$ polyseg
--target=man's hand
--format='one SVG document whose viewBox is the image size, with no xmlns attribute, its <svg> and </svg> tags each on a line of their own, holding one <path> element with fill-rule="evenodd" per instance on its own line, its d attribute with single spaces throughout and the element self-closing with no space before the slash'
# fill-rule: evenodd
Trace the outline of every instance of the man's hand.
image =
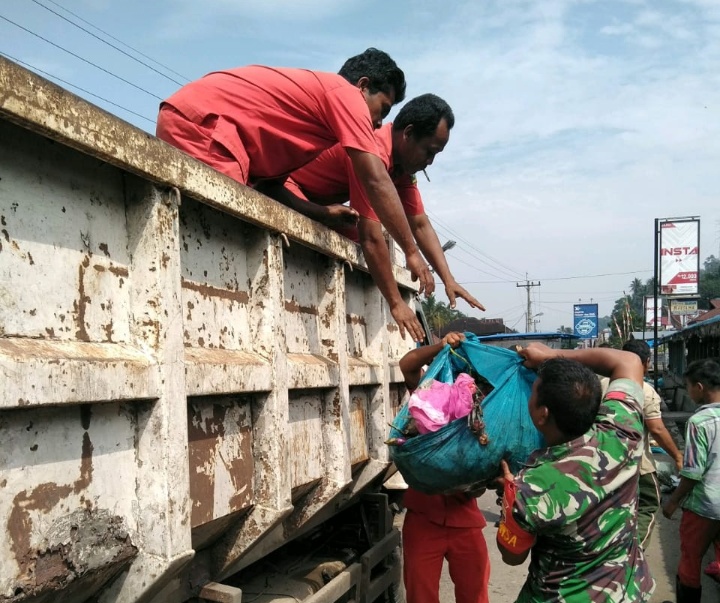
<svg viewBox="0 0 720 603">
<path fill-rule="evenodd" d="M 433 293 L 435 288 L 435 284 L 434 279 L 427 263 L 419 252 L 406 256 L 406 264 L 411 273 L 414 280 L 419 279 L 419 288 L 418 295 L 423 294 L 427 297 Z"/>
<path fill-rule="evenodd" d="M 421 324 L 418 319 L 416 314 L 404 301 L 400 301 L 395 305 L 390 307 L 390 311 L 400 330 L 401 335 L 404 340 L 406 329 L 415 342 L 421 342 L 425 339 L 425 334 Z"/>
<path fill-rule="evenodd" d="M 472 307 L 485 311 L 485 307 L 465 289 L 456 282 L 453 281 L 446 284 L 445 289 L 449 302 L 450 307 L 454 309 L 456 305 L 456 297 L 459 297 L 463 299 Z"/>
<path fill-rule="evenodd" d="M 514 475 L 510 471 L 508 463 L 503 459 L 500 464 L 501 475 L 498 479 L 504 487 L 505 482 L 512 482 L 514 479 Z"/>
<path fill-rule="evenodd" d="M 336 204 L 325 207 L 324 217 L 320 221 L 330 228 L 344 228 L 357 226 L 359 218 L 359 213 L 353 208 L 340 204 Z"/>
<path fill-rule="evenodd" d="M 443 346 L 449 344 L 451 348 L 455 349 L 460 346 L 463 341 L 465 341 L 465 336 L 463 333 L 455 332 L 450 332 L 444 336 L 441 342 Z"/>
<path fill-rule="evenodd" d="M 557 356 L 557 351 L 543 344 L 536 342 L 532 342 L 526 347 L 518 350 L 518 353 L 525 359 L 524 366 L 531 369 L 537 369 L 544 361 Z"/>
<path fill-rule="evenodd" d="M 662 510 L 664 516 L 668 519 L 672 519 L 673 514 L 677 509 L 680 504 L 676 502 L 671 499 L 670 499 L 664 504 Z"/>
<path fill-rule="evenodd" d="M 684 458 L 682 453 L 680 453 L 675 459 L 675 464 L 678 471 L 679 472 L 682 470 L 684 462 Z"/>
</svg>

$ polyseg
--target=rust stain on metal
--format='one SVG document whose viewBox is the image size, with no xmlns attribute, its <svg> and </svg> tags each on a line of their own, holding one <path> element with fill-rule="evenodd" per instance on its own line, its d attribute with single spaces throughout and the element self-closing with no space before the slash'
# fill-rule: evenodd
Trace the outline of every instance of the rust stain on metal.
<svg viewBox="0 0 720 603">
<path fill-rule="evenodd" d="M 290 300 L 285 300 L 285 307 L 286 311 L 293 313 L 298 313 L 312 315 L 317 315 L 319 314 L 318 310 L 316 306 L 302 306 L 296 301 L 294 299 Z"/>
<path fill-rule="evenodd" d="M 248 292 L 240 290 L 231 290 L 220 288 L 205 284 L 189 281 L 183 278 L 181 284 L 183 288 L 200 293 L 202 297 L 207 298 L 215 297 L 237 302 L 241 304 L 247 304 L 249 300 L 249 296 Z"/>
<path fill-rule="evenodd" d="M 155 320 L 147 319 L 139 323 L 144 327 L 148 327 L 150 331 L 148 338 L 155 349 L 159 349 L 160 341 L 161 327 L 159 321 Z"/>
<path fill-rule="evenodd" d="M 114 324 L 112 320 L 110 322 L 102 326 L 105 333 L 105 341 L 107 342 L 111 342 L 113 341 L 112 337 L 114 330 L 113 325 L 114 327 Z"/>
<path fill-rule="evenodd" d="M 60 485 L 54 482 L 49 482 L 41 484 L 29 491 L 24 490 L 15 495 L 7 526 L 11 550 L 17 561 L 22 573 L 27 573 L 32 566 L 35 554 L 31 549 L 30 541 L 33 530 L 30 511 L 41 511 L 48 512 L 72 493 L 78 494 L 87 488 L 91 482 L 93 470 L 92 460 L 93 446 L 89 435 L 86 430 L 83 436 L 80 469 L 80 475 L 72 484 Z M 83 427 L 86 422 L 83 417 Z M 89 427 L 89 417 L 87 421 Z"/>
<path fill-rule="evenodd" d="M 330 329 L 332 324 L 332 322 L 335 312 L 336 304 L 333 299 L 327 306 L 321 318 L 321 322 L 325 328 Z"/>
<path fill-rule="evenodd" d="M 350 314 L 346 314 L 346 323 L 356 325 L 366 326 L 366 322 L 364 317 L 362 316 Z"/>
<path fill-rule="evenodd" d="M 88 255 L 80 265 L 79 270 L 78 298 L 74 303 L 75 314 L 77 330 L 76 333 L 76 338 L 81 341 L 91 341 L 87 331 L 85 321 L 86 306 L 91 300 L 85 293 L 85 289 L 84 278 L 86 270 L 90 263 L 90 257 Z"/>
<path fill-rule="evenodd" d="M 228 413 L 238 403 L 228 404 L 211 404 L 212 416 L 207 415 L 207 402 L 201 401 L 190 406 L 188 412 L 188 432 L 190 475 L 190 494 L 192 502 L 191 526 L 195 527 L 209 522 L 215 519 L 216 494 L 227 494 L 229 497 L 223 506 L 227 506 L 230 513 L 240 510 L 253 502 L 252 483 L 254 464 L 252 449 L 252 431 L 247 422 L 247 413 Z M 223 465 L 232 483 L 232 494 L 225 492 L 216 493 L 215 483 L 218 459 Z M 234 439 L 233 453 L 228 452 L 226 437 Z M 233 422 L 234 417 L 238 423 Z"/>
<path fill-rule="evenodd" d="M 366 403 L 364 398 L 359 396 L 352 396 L 349 413 L 350 417 L 351 460 L 351 465 L 368 459 L 367 433 L 366 418 Z"/>
<path fill-rule="evenodd" d="M 108 271 L 116 276 L 121 277 L 129 277 L 129 272 L 126 267 L 118 266 L 109 266 Z"/>
<path fill-rule="evenodd" d="M 399 332 L 399 327 L 394 323 L 388 323 L 387 326 L 387 330 L 390 332 Z"/>
</svg>

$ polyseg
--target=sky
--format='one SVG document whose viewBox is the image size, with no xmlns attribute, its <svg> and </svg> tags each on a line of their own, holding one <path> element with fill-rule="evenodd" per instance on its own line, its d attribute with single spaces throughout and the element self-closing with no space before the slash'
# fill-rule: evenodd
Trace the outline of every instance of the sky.
<svg viewBox="0 0 720 603">
<path fill-rule="evenodd" d="M 454 277 L 488 308 L 484 314 L 459 301 L 457 308 L 473 316 L 504 319 L 507 325 L 525 331 L 526 278 L 541 285 L 531 288 L 531 312 L 540 331 L 572 325 L 573 303 L 599 303 L 600 315 L 607 315 L 634 278 L 645 280 L 653 276 L 654 218 L 697 216 L 701 217 L 701 258 L 720 254 L 720 0 L 447 0 L 380 1 L 368 0 L 123 0 L 0 0 L 0 53 L 20 61 L 72 91 L 142 129 L 153 132 L 158 103 L 182 85 L 211 71 L 249 64 L 297 67 L 336 72 L 346 59 L 372 45 L 389 53 L 407 75 L 407 99 L 431 91 L 449 102 L 457 118 L 448 146 L 419 181 L 426 208 L 442 242 L 453 239 L 458 243 L 447 255 Z M 91 33 L 118 47 L 112 48 Z"/>
</svg>

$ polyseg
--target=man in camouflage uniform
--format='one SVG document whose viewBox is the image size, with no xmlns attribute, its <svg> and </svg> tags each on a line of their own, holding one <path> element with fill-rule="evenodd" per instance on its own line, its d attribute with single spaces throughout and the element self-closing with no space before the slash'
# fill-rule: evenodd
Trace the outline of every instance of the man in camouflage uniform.
<svg viewBox="0 0 720 603">
<path fill-rule="evenodd" d="M 522 602 L 605 603 L 634 603 L 648 601 L 655 585 L 637 539 L 636 509 L 638 497 L 638 468 L 643 451 L 642 390 L 643 367 L 637 355 L 612 349 L 554 350 L 540 344 L 532 344 L 521 352 L 529 368 L 540 368 L 528 406 L 533 422 L 546 439 L 547 447 L 532 454 L 526 468 L 514 477 L 503 460 L 504 487 L 503 516 L 496 540 L 504 561 L 512 565 L 523 563 L 532 549 L 529 575 L 516 601 Z M 612 381 L 602 402 L 599 382 L 593 371 L 610 376 Z"/>
</svg>

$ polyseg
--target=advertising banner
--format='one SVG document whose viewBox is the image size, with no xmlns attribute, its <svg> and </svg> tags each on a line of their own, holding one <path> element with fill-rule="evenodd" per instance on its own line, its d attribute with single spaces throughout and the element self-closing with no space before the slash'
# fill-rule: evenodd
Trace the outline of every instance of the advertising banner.
<svg viewBox="0 0 720 603">
<path fill-rule="evenodd" d="M 698 293 L 698 281 L 700 264 L 699 243 L 699 230 L 700 222 L 696 219 L 675 221 L 665 220 L 660 222 L 660 256 L 659 260 L 660 274 L 660 294 L 665 295 L 694 295 Z"/>
<path fill-rule="evenodd" d="M 598 337 L 598 304 L 575 304 L 573 308 L 574 322 L 574 334 L 583 339 L 593 339 Z"/>
<path fill-rule="evenodd" d="M 644 298 L 645 306 L 645 323 L 646 327 L 652 327 L 656 318 L 655 309 L 655 302 L 654 297 L 647 296 Z M 658 306 L 657 319 L 661 321 L 662 313 L 662 300 L 661 297 L 658 301 Z"/>
<path fill-rule="evenodd" d="M 670 312 L 674 315 L 696 315 L 698 312 L 698 299 L 670 299 Z"/>
</svg>

